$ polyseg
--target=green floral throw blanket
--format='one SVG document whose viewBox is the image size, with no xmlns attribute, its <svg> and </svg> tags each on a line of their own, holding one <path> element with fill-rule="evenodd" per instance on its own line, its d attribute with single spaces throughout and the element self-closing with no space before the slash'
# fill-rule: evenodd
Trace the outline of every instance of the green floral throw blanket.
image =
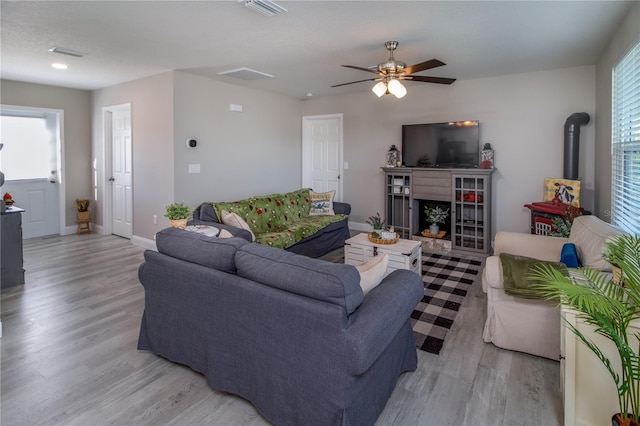
<svg viewBox="0 0 640 426">
<path fill-rule="evenodd" d="M 550 265 L 554 267 L 564 274 L 568 276 L 568 271 L 565 265 L 560 262 L 556 262 L 544 261 L 528 257 L 504 253 L 500 253 L 499 257 L 502 265 L 503 273 L 503 284 L 505 293 L 511 296 L 530 299 L 545 299 L 535 287 L 535 282 L 527 278 L 528 275 L 536 265 Z"/>
<path fill-rule="evenodd" d="M 309 216 L 310 206 L 309 188 L 296 191 L 284 194 L 273 194 L 265 196 L 259 196 L 232 202 L 219 202 L 211 203 L 215 210 L 217 216 L 221 219 L 223 210 L 235 213 L 245 220 L 255 235 L 256 242 L 279 248 L 288 248 L 301 240 L 314 234 L 331 223 L 343 220 L 347 216 L 339 214 L 330 216 Z"/>
</svg>

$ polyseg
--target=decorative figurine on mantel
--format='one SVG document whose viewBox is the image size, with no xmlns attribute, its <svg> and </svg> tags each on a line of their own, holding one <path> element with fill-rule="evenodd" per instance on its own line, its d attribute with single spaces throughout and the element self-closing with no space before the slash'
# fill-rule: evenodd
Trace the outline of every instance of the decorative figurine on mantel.
<svg viewBox="0 0 640 426">
<path fill-rule="evenodd" d="M 387 153 L 387 166 L 390 167 L 399 167 L 401 166 L 400 151 L 396 148 L 395 144 L 391 146 L 391 147 Z"/>
<path fill-rule="evenodd" d="M 481 157 L 480 168 L 485 169 L 490 169 L 494 168 L 494 151 L 491 147 L 490 143 L 485 143 L 483 148 L 481 152 Z"/>
</svg>

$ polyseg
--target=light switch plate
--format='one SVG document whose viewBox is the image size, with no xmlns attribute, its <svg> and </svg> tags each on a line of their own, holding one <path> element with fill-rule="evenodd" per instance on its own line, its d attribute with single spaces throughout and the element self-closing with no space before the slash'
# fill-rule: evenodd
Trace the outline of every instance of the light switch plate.
<svg viewBox="0 0 640 426">
<path fill-rule="evenodd" d="M 193 174 L 200 173 L 200 164 L 189 164 L 188 168 L 189 172 L 189 174 Z"/>
</svg>

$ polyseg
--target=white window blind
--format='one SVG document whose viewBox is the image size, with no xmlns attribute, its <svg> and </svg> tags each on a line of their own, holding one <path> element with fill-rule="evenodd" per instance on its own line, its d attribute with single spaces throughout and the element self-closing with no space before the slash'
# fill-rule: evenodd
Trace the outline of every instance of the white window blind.
<svg viewBox="0 0 640 426">
<path fill-rule="evenodd" d="M 612 180 L 611 223 L 630 233 L 640 234 L 640 42 L 638 42 L 613 69 L 612 90 Z"/>
</svg>

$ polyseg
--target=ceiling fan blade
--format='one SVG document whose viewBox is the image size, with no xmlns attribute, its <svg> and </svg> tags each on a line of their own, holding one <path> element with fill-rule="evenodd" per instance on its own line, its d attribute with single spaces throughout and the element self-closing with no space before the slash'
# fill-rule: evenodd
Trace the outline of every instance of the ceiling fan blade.
<svg viewBox="0 0 640 426">
<path fill-rule="evenodd" d="M 404 75 L 407 75 L 434 68 L 446 65 L 446 64 L 436 59 L 432 59 L 427 61 L 420 63 L 404 68 Z"/>
<path fill-rule="evenodd" d="M 422 82 L 442 84 L 446 84 L 449 85 L 456 81 L 456 79 L 452 78 L 435 77 L 423 76 L 408 76 L 403 79 Z"/>
<path fill-rule="evenodd" d="M 372 81 L 379 80 L 376 78 L 370 78 L 372 79 L 368 79 L 356 81 L 340 84 L 329 86 L 332 87 L 338 87 L 353 84 L 368 81 Z"/>
<path fill-rule="evenodd" d="M 350 65 L 341 65 L 341 66 L 354 69 L 368 72 L 376 74 L 380 74 L 383 75 L 387 73 L 382 73 L 377 70 L 356 66 Z"/>
</svg>

